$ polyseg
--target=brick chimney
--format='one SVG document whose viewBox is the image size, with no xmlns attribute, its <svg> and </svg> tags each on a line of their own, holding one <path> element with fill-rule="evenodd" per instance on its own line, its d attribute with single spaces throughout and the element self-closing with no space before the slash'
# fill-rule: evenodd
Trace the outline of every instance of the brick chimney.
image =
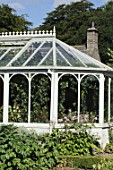
<svg viewBox="0 0 113 170">
<path fill-rule="evenodd" d="M 92 27 L 87 30 L 87 53 L 92 57 L 100 61 L 100 58 L 98 46 L 98 30 L 95 28 L 94 23 L 93 21 L 92 23 Z"/>
</svg>

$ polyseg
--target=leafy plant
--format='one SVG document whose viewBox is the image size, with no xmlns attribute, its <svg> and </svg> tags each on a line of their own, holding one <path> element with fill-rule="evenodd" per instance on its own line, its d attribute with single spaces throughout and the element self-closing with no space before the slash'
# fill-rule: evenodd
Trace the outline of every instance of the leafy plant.
<svg viewBox="0 0 113 170">
<path fill-rule="evenodd" d="M 55 141 L 54 142 L 55 146 L 57 149 L 60 155 L 93 155 L 93 150 L 101 151 L 99 150 L 101 150 L 99 146 L 99 144 L 94 136 L 89 135 L 83 127 L 84 130 L 83 131 L 81 126 L 81 129 L 77 130 L 70 131 L 69 129 L 64 130 L 54 129 L 52 134 L 50 136 L 49 140 Z"/>
<path fill-rule="evenodd" d="M 43 75 L 38 75 L 34 77 L 33 76 L 31 87 L 31 122 L 42 122 L 46 123 L 49 122 L 50 116 L 49 118 L 50 108 L 50 82 L 47 76 Z"/>
<path fill-rule="evenodd" d="M 48 139 L 46 142 L 41 139 L 43 139 L 42 136 L 38 136 L 35 132 L 31 131 L 33 132 L 28 131 L 24 128 L 25 129 L 20 129 L 12 125 L 3 125 L 1 126 L 0 127 L 0 168 L 1 170 L 8 169 L 13 170 L 13 169 L 17 170 L 15 169 L 23 170 L 21 169 L 28 170 L 38 170 L 36 169 L 43 170 L 47 170 L 51 168 L 58 163 L 59 163 L 59 155 L 58 151 L 54 149 L 54 144 L 51 140 L 51 143 Z"/>
<path fill-rule="evenodd" d="M 75 77 L 72 75 L 67 74 L 62 77 L 61 78 L 59 82 L 59 112 L 58 117 L 61 122 L 61 120 L 65 121 L 64 118 L 68 120 L 70 118 L 75 120 L 78 121 L 77 107 L 78 101 L 77 102 L 78 90 L 77 81 Z M 79 121 L 82 122 L 86 122 L 93 123 L 98 122 L 98 83 L 97 79 L 94 76 L 90 75 L 85 77 L 82 79 L 81 86 L 81 104 L 80 108 L 81 112 L 79 116 Z M 75 75 L 76 77 L 78 76 L 76 75 Z M 97 102 L 92 102 L 95 101 Z M 90 101 L 89 99 L 90 97 Z"/>
<path fill-rule="evenodd" d="M 96 170 L 112 170 L 113 168 L 113 161 L 108 161 L 104 159 L 103 161 L 102 159 L 100 163 L 96 165 L 96 164 L 93 165 L 93 169 Z"/>
<path fill-rule="evenodd" d="M 24 109 L 20 106 L 21 105 L 16 102 L 14 102 L 13 106 L 9 106 L 9 122 L 27 122 L 27 116 L 25 111 L 24 113 Z"/>
<path fill-rule="evenodd" d="M 50 83 L 48 77 L 44 75 L 40 74 L 41 75 L 36 75 L 36 76 L 32 78 L 31 85 L 31 105 L 30 111 L 31 109 L 30 116 L 30 121 L 33 122 L 49 122 L 50 103 Z M 22 75 L 16 75 L 12 77 L 10 81 L 10 94 L 9 119 L 10 122 L 27 122 L 28 120 L 28 93 L 29 89 L 28 86 L 28 82 L 26 78 Z"/>
<path fill-rule="evenodd" d="M 109 143 L 110 144 L 107 144 L 104 150 L 104 152 L 109 153 L 113 153 L 113 144 Z"/>
</svg>

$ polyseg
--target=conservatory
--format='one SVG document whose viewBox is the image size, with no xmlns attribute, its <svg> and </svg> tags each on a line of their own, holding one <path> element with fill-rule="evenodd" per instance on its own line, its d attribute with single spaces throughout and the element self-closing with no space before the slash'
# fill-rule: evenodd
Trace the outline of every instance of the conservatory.
<svg viewBox="0 0 113 170">
<path fill-rule="evenodd" d="M 13 123 L 17 125 L 25 126 L 28 128 L 33 128 L 40 132 L 45 132 L 50 130 L 53 125 L 57 127 L 63 123 L 64 121 L 68 121 L 70 119 L 79 122 L 91 122 L 95 123 L 98 128 L 104 128 L 110 120 L 112 115 L 110 110 L 111 106 L 111 87 L 110 89 L 112 74 L 113 76 L 113 69 L 82 52 L 68 45 L 56 38 L 55 28 L 51 31 L 38 31 L 16 32 L 8 32 L 0 33 L 0 120 L 1 124 Z M 104 104 L 106 100 L 107 104 Z"/>
</svg>

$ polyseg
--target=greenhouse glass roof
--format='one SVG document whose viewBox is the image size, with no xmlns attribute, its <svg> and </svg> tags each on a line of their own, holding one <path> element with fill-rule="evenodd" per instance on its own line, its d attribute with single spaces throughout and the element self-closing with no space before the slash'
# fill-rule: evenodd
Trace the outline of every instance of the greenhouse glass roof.
<svg viewBox="0 0 113 170">
<path fill-rule="evenodd" d="M 81 52 L 73 47 L 70 46 L 57 39 L 55 35 L 55 28 L 54 31 L 44 31 L 18 32 L 0 33 L 0 68 L 6 67 L 9 68 L 16 67 L 26 68 L 30 67 L 28 68 L 38 67 L 36 68 L 45 67 L 62 67 L 69 68 L 88 69 L 104 69 L 111 70 L 111 68 L 94 59 L 86 54 Z"/>
</svg>

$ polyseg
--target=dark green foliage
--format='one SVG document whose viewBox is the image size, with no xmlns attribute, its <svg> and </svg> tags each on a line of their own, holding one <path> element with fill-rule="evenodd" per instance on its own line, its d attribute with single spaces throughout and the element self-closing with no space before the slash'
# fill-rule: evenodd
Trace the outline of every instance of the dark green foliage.
<svg viewBox="0 0 113 170">
<path fill-rule="evenodd" d="M 88 27 L 90 24 L 88 19 L 90 16 L 91 15 L 89 11 L 92 9 L 93 4 L 85 0 L 83 0 L 79 2 L 74 2 L 69 5 L 64 5 L 64 4 L 59 6 L 53 11 L 49 13 L 47 18 L 45 18 L 45 21 L 42 26 L 41 26 L 37 29 L 48 29 L 46 30 L 52 29 L 55 24 L 57 32 L 57 37 L 63 41 L 71 45 L 80 44 L 84 42 L 85 44 L 86 40 L 86 31 Z"/>
<path fill-rule="evenodd" d="M 45 75 L 41 74 L 35 75 L 31 80 L 31 87 L 30 92 L 31 90 L 30 97 L 28 93 L 29 91 L 29 86 L 28 81 L 26 77 L 20 74 L 14 76 L 10 79 L 10 83 L 9 114 L 9 122 L 28 122 L 28 109 L 30 109 L 30 122 L 35 122 L 39 123 L 41 122 L 46 123 L 50 121 L 50 115 L 49 117 L 50 109 L 50 101 L 51 91 L 50 89 L 51 87 L 49 78 Z M 71 111 L 71 116 L 77 116 L 77 108 L 78 100 L 77 102 L 78 94 L 78 86 L 76 78 L 77 76 L 75 77 L 72 75 L 67 74 L 67 75 L 62 76 L 59 82 L 59 108 L 58 119 L 62 119 L 69 116 L 69 108 Z M 83 120 L 84 116 L 87 115 L 88 119 L 87 118 L 87 122 L 95 122 L 95 120 L 92 120 L 97 117 L 98 111 L 98 83 L 95 77 L 90 75 L 91 76 L 84 77 L 81 84 L 81 108 L 80 119 Z M 29 107 L 31 108 L 28 108 L 29 96 L 31 100 L 31 104 Z M 2 119 L 2 106 L 1 108 L 1 121 Z M 89 97 L 90 99 L 90 104 L 89 101 Z M 95 90 L 94 88 L 95 85 Z"/>
<path fill-rule="evenodd" d="M 52 133 L 50 134 L 37 135 L 36 133 L 32 131 L 28 131 L 24 128 L 19 128 L 12 125 L 4 125 L 0 126 L 0 170 L 10 169 L 15 170 L 17 169 L 22 170 L 48 170 L 50 169 L 59 163 L 61 159 L 60 155 L 88 155 L 92 154 L 92 152 L 93 148 L 97 148 L 95 141 L 95 140 L 92 136 L 88 135 L 86 131 L 76 132 L 73 133 L 68 130 L 63 131 L 57 130 L 59 129 L 54 129 Z"/>
<path fill-rule="evenodd" d="M 99 103 L 99 84 L 97 78 L 91 75 L 87 75 L 89 76 L 86 76 L 82 79 L 81 84 L 81 113 L 89 113 L 89 117 L 91 122 L 91 117 L 93 118 L 92 116 L 96 117 L 98 115 L 99 105 L 98 107 Z"/>
<path fill-rule="evenodd" d="M 0 122 L 3 122 L 3 106 L 1 106 L 0 109 Z"/>
<path fill-rule="evenodd" d="M 28 111 L 28 82 L 26 78 L 22 75 L 15 75 L 17 76 L 13 76 L 10 81 L 10 101 L 9 106 L 10 104 L 9 109 L 9 122 L 27 122 L 28 120 L 28 115 L 27 117 Z"/>
<path fill-rule="evenodd" d="M 87 120 L 84 120 L 87 122 L 92 122 L 90 123 L 98 122 L 98 112 L 99 108 L 98 104 L 99 96 L 99 84 L 97 78 L 91 75 L 87 75 L 89 76 L 86 76 L 82 79 L 80 89 L 81 87 L 81 97 L 80 116 L 80 121 L 85 121 L 82 119 L 86 117 L 87 117 Z M 67 75 L 62 76 L 59 82 L 59 112 L 58 116 L 59 120 L 58 121 L 64 118 L 65 117 L 69 118 L 69 117 L 73 119 L 73 118 L 79 116 L 77 115 L 78 95 L 78 86 L 76 78 L 79 76 L 75 75 L 76 77 L 75 77 L 72 75 L 67 74 Z M 76 120 L 77 122 L 77 119 Z"/>
<path fill-rule="evenodd" d="M 113 129 L 111 127 L 109 130 L 109 142 L 106 146 L 104 150 L 104 152 L 111 154 L 113 154 Z"/>
<path fill-rule="evenodd" d="M 106 153 L 111 153 L 109 154 L 113 153 L 113 144 L 107 144 L 104 150 Z"/>
<path fill-rule="evenodd" d="M 112 144 L 113 146 L 113 129 L 112 126 L 109 130 L 109 138 L 110 144 Z"/>
<path fill-rule="evenodd" d="M 76 78 L 72 75 L 66 74 L 68 75 L 66 75 L 62 77 L 61 78 L 59 82 L 59 113 L 58 118 L 64 118 L 62 117 L 67 116 L 67 112 L 70 108 L 72 112 L 77 110 L 77 87 L 78 89 L 77 85 L 77 81 Z"/>
<path fill-rule="evenodd" d="M 81 0 L 83 1 L 70 3 L 69 5 L 64 5 L 64 4 L 59 6 L 53 11 L 49 13 L 44 22 L 40 27 L 39 27 L 35 29 L 42 30 L 48 30 L 53 29 L 54 26 L 56 26 L 57 33 L 57 37 L 61 40 L 69 44 L 70 45 L 82 45 L 82 44 L 86 45 L 86 33 L 88 28 L 91 27 L 91 24 L 94 20 L 95 26 L 99 32 L 99 50 L 102 62 L 107 63 L 108 63 L 109 59 L 108 55 L 107 57 L 107 51 L 110 47 L 113 51 L 113 36 L 112 32 L 113 28 L 113 1 L 110 1 L 104 5 L 100 7 L 96 8 L 94 6 L 91 2 L 86 0 Z"/>
<path fill-rule="evenodd" d="M 51 137 L 51 138 L 54 142 L 56 145 L 56 147 L 60 155 L 93 155 L 93 151 L 94 149 L 99 150 L 98 145 L 99 147 L 99 145 L 95 138 L 87 133 L 86 130 L 82 131 L 76 130 L 78 131 L 73 132 L 68 129 L 64 131 L 59 131 L 58 129 L 54 129 L 54 130 L 50 137 Z M 97 144 L 98 146 L 96 146 Z"/>
<path fill-rule="evenodd" d="M 108 156 L 109 157 L 105 156 L 63 156 L 62 158 L 67 164 L 67 166 L 77 167 L 76 166 L 80 168 L 87 169 L 85 170 L 89 169 L 93 169 L 92 168 L 94 164 L 97 165 L 101 163 L 101 160 L 112 161 L 113 161 L 113 158 Z"/>
<path fill-rule="evenodd" d="M 30 110 L 31 110 L 30 122 L 49 122 L 50 102 L 50 93 L 51 95 L 50 88 L 50 82 L 48 77 L 44 75 L 40 74 L 33 77 L 31 81 L 31 95 L 30 93 L 31 101 L 31 106 Z M 10 81 L 10 91 L 9 116 L 9 121 L 12 122 L 28 122 L 28 100 L 29 96 L 28 91 L 29 91 L 29 87 L 28 83 L 27 78 L 22 75 L 19 74 L 12 77 Z M 2 107 L 0 111 L 2 112 Z"/>
<path fill-rule="evenodd" d="M 15 10 L 7 5 L 0 5 L 0 32 L 11 31 L 24 31 L 29 29 L 27 28 L 33 24 L 25 19 L 25 15 L 20 15 L 19 17 L 16 13 L 16 10 Z"/>
<path fill-rule="evenodd" d="M 49 141 L 45 143 L 43 142 L 37 134 L 32 132 L 28 132 L 27 130 L 20 130 L 12 125 L 2 125 L 4 126 L 0 126 L 0 170 L 11 170 L 17 170 L 15 169 L 24 170 L 47 170 L 51 168 L 56 164 L 59 162 L 58 155 L 59 155 L 57 151 L 57 150 L 54 149 L 54 147 L 50 146 Z"/>
<path fill-rule="evenodd" d="M 50 89 L 51 88 L 49 78 L 47 76 L 43 75 L 39 74 L 41 75 L 34 76 L 31 83 L 31 101 L 32 105 L 31 110 L 31 122 L 42 122 L 46 123 L 49 122 L 50 116 L 49 118 L 50 108 L 50 98 L 51 94 Z"/>
</svg>

